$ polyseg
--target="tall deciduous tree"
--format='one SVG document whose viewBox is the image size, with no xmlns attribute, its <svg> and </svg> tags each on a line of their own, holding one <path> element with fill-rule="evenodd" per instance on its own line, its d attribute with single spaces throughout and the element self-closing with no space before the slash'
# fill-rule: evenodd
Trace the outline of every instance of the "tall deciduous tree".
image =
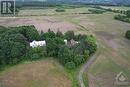
<svg viewBox="0 0 130 87">
<path fill-rule="evenodd" d="M 127 10 L 126 14 L 129 18 L 130 16 L 130 10 Z"/>
<path fill-rule="evenodd" d="M 64 65 L 68 62 L 69 62 L 73 61 L 74 57 L 73 53 L 68 47 L 64 45 L 64 46 L 61 47 L 58 53 L 58 58 L 60 62 Z"/>
<path fill-rule="evenodd" d="M 68 31 L 65 33 L 65 37 L 69 42 L 69 40 L 74 39 L 74 31 Z"/>
<path fill-rule="evenodd" d="M 4 56 L 6 64 L 14 64 L 20 61 L 22 57 L 22 56 L 26 55 L 27 49 L 29 45 L 26 40 L 26 39 L 23 35 L 18 33 L 14 34 L 14 32 L 10 32 L 13 30 L 9 30 L 9 32 L 7 32 L 3 33 L 1 37 L 2 37 L 0 40 L 0 49 L 3 51 L 1 52 L 3 56 L 4 53 Z"/>
<path fill-rule="evenodd" d="M 35 27 L 36 26 L 19 26 L 21 27 L 16 27 L 16 29 L 18 29 L 20 33 L 24 35 L 27 39 L 27 40 L 31 42 L 31 41 L 35 40 L 39 40 L 40 38 L 40 36 L 38 32 Z"/>
<path fill-rule="evenodd" d="M 65 44 L 63 40 L 63 39 L 56 37 L 57 38 L 53 38 L 49 39 L 51 38 L 47 39 L 47 52 L 49 56 L 53 56 L 57 57 L 58 56 L 58 52 L 61 46 Z"/>
<path fill-rule="evenodd" d="M 63 35 L 61 31 L 60 33 L 59 29 L 56 34 L 57 37 L 63 38 Z"/>
</svg>

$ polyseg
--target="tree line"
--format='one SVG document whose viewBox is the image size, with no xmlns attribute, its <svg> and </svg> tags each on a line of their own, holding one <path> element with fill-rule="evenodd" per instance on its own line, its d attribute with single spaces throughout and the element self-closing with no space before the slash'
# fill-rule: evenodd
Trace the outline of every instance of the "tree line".
<svg viewBox="0 0 130 87">
<path fill-rule="evenodd" d="M 121 21 L 130 23 L 130 10 L 126 10 L 128 11 L 122 11 L 122 14 L 117 15 L 114 17 L 116 20 L 120 20 Z"/>
<path fill-rule="evenodd" d="M 102 14 L 106 12 L 106 10 L 94 8 L 95 9 L 89 9 L 87 10 L 91 12 L 91 14 Z"/>
<path fill-rule="evenodd" d="M 64 66 L 69 69 L 73 69 L 84 63 L 89 57 L 91 55 L 95 52 L 97 48 L 96 41 L 95 37 L 91 35 L 86 35 L 78 34 L 80 35 L 75 35 L 73 31 L 67 31 L 67 32 L 63 34 L 62 32 L 58 31 L 56 33 L 52 31 L 49 28 L 48 32 L 44 32 L 42 31 L 39 33 L 34 26 L 28 26 L 10 27 L 6 27 L 0 26 L 0 67 L 1 69 L 6 66 L 8 65 L 12 65 L 20 63 L 21 61 L 30 60 L 28 61 L 37 60 L 43 58 L 51 57 L 55 58 Z M 45 40 L 47 44 L 46 43 L 46 47 L 41 47 L 31 48 L 29 45 L 30 41 L 31 42 L 35 40 Z M 80 43 L 75 44 L 72 46 L 67 45 L 64 41 L 65 39 L 69 42 L 71 42 L 71 40 L 75 40 L 76 41 Z"/>
</svg>

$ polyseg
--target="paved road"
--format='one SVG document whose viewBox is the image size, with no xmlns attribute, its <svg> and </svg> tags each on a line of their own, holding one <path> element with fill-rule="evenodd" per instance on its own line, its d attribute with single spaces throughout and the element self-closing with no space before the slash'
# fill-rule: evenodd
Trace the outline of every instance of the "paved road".
<svg viewBox="0 0 130 87">
<path fill-rule="evenodd" d="M 83 80 L 83 76 L 84 72 L 86 72 L 89 68 L 91 64 L 95 61 L 97 57 L 100 53 L 99 47 L 98 45 L 98 49 L 97 52 L 93 55 L 91 57 L 81 68 L 81 69 L 77 77 L 78 81 L 79 81 L 80 87 L 85 87 L 84 81 Z"/>
</svg>

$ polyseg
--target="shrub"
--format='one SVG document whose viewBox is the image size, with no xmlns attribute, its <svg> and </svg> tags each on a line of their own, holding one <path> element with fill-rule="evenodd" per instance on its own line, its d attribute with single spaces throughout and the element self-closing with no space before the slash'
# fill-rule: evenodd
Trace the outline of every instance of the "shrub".
<svg viewBox="0 0 130 87">
<path fill-rule="evenodd" d="M 129 29 L 126 33 L 125 37 L 128 39 L 130 39 L 130 31 Z"/>
<path fill-rule="evenodd" d="M 40 58 L 39 54 L 35 53 L 36 54 L 32 54 L 31 59 L 31 60 L 35 60 L 40 59 Z"/>
<path fill-rule="evenodd" d="M 107 11 L 100 9 L 88 9 L 88 11 L 89 11 L 93 14 L 101 14 Z"/>
<path fill-rule="evenodd" d="M 46 56 L 47 55 L 46 52 L 46 48 L 44 47 L 38 47 L 36 48 L 31 48 L 30 51 L 30 56 L 33 54 L 38 54 L 40 58 L 42 58 Z"/>
<path fill-rule="evenodd" d="M 129 16 L 130 18 L 130 10 L 127 10 L 126 14 L 128 18 Z"/>
<path fill-rule="evenodd" d="M 76 66 L 78 66 L 84 63 L 85 61 L 82 55 L 76 55 L 74 59 L 74 62 Z"/>
<path fill-rule="evenodd" d="M 111 12 L 112 10 L 113 9 L 110 8 L 106 9 L 106 10 Z"/>
<path fill-rule="evenodd" d="M 61 8 L 58 8 L 54 11 L 59 12 L 65 12 L 65 9 Z"/>
<path fill-rule="evenodd" d="M 66 68 L 69 69 L 75 69 L 76 67 L 75 63 L 73 62 L 67 62 L 65 65 Z"/>
<path fill-rule="evenodd" d="M 90 54 L 89 50 L 85 50 L 84 55 L 84 60 L 87 60 L 90 55 Z"/>
</svg>

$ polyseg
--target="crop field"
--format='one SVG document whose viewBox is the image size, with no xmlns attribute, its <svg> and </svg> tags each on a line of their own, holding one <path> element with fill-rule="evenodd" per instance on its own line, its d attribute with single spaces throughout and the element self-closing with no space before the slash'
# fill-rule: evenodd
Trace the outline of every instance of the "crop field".
<svg viewBox="0 0 130 87">
<path fill-rule="evenodd" d="M 67 11 L 62 13 L 59 13 L 55 12 L 55 8 L 53 9 L 45 9 L 43 12 L 43 9 L 35 10 L 30 10 L 26 9 L 19 11 L 21 12 L 17 15 L 20 17 L 12 18 L 0 18 L 0 25 L 9 26 L 30 25 L 35 25 L 35 26 L 39 31 L 43 31 L 45 32 L 49 29 L 53 30 L 55 32 L 59 30 L 63 32 L 70 30 L 74 30 L 77 33 L 92 34 L 96 36 L 97 42 L 99 46 L 98 51 L 96 58 L 96 59 L 91 65 L 87 71 L 85 71 L 83 76 L 85 77 L 84 83 L 85 83 L 91 87 L 120 87 L 119 85 L 115 84 L 115 79 L 117 75 L 121 72 L 123 72 L 130 81 L 130 41 L 126 39 L 125 38 L 124 36 L 126 31 L 130 28 L 130 23 L 121 22 L 121 21 L 114 20 L 114 15 L 118 15 L 116 13 L 108 12 L 101 14 L 73 14 L 76 13 L 80 13 L 85 12 L 89 13 L 88 8 L 83 7 L 81 8 L 71 9 L 67 9 Z M 44 85 L 41 87 L 72 87 L 71 82 L 72 81 L 68 78 L 66 73 L 64 69 L 58 64 L 55 61 L 51 60 L 44 60 L 36 62 L 32 63 L 26 64 L 21 64 L 17 66 L 12 67 L 0 73 L 0 83 L 3 83 L 5 86 L 10 87 L 40 87 L 40 84 Z M 126 7 L 111 7 L 109 8 L 120 9 L 130 9 L 130 8 Z M 123 87 L 130 87 L 130 86 L 120 86 Z M 38 76 L 34 76 L 36 72 Z M 13 83 L 15 82 L 16 84 Z"/>
</svg>

